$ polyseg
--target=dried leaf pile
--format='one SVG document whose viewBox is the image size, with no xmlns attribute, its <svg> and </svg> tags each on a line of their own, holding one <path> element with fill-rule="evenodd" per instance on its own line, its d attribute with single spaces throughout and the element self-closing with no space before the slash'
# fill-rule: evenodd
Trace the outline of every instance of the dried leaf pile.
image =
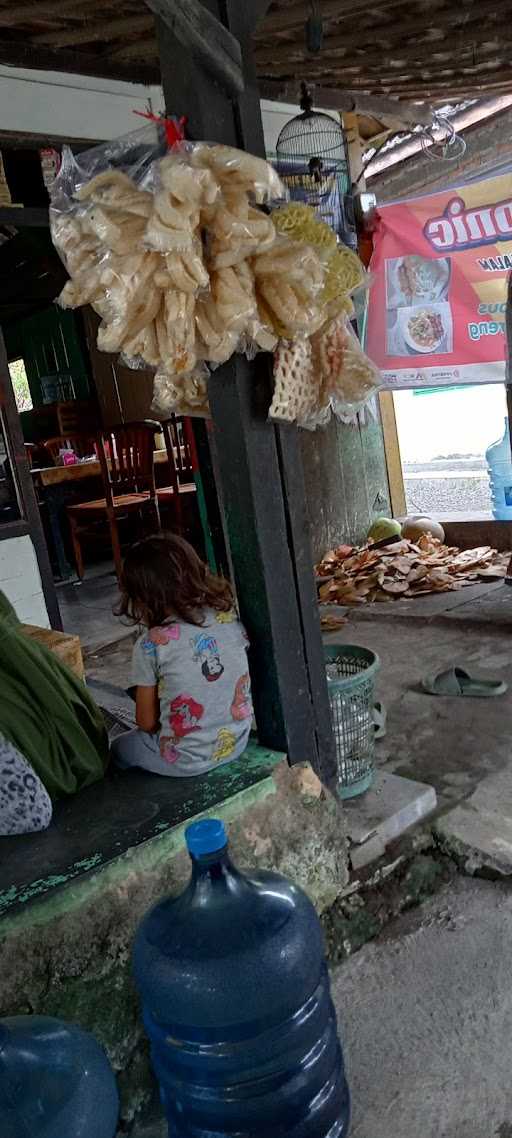
<svg viewBox="0 0 512 1138">
<path fill-rule="evenodd" d="M 358 550 L 345 545 L 328 552 L 316 567 L 317 577 L 326 579 L 319 589 L 320 603 L 348 605 L 381 602 L 427 594 L 453 591 L 475 583 L 480 579 L 505 578 L 511 554 L 507 552 L 500 553 L 488 546 L 462 551 L 455 547 L 448 547 L 429 535 L 421 537 L 416 544 L 404 539 L 389 545 L 375 548 L 370 545 Z"/>
</svg>

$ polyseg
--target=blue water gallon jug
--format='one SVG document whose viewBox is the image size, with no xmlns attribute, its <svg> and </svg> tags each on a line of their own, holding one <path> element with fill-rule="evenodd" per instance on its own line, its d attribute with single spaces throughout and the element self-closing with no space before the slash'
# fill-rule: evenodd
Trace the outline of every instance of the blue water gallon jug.
<svg viewBox="0 0 512 1138">
<path fill-rule="evenodd" d="M 346 1138 L 349 1124 L 349 1096 L 325 960 L 322 931 L 312 903 L 300 889 L 276 872 L 241 873 L 230 860 L 224 824 L 212 819 L 190 825 L 185 834 L 192 863 L 192 879 L 182 895 L 161 901 L 143 919 L 134 946 L 134 974 L 143 1002 L 144 1021 L 151 1043 L 152 1060 L 172 1138 Z"/>
<path fill-rule="evenodd" d="M 498 520 L 512 520 L 512 458 L 510 442 L 508 418 L 505 418 L 505 427 L 503 437 L 488 448 L 486 452 L 486 458 L 489 477 L 492 503 L 492 510 L 494 518 Z"/>
<path fill-rule="evenodd" d="M 0 1138 L 115 1138 L 119 1106 L 115 1079 L 105 1054 L 93 1036 L 74 1025 L 49 1017 L 24 1015 L 0 1019 Z"/>
</svg>

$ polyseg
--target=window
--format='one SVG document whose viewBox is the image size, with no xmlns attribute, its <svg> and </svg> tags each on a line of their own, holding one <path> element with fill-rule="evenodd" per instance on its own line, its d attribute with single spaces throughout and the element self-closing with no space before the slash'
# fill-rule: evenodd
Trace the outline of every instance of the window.
<svg viewBox="0 0 512 1138">
<path fill-rule="evenodd" d="M 403 390 L 393 394 L 405 490 L 407 513 L 422 513 L 439 518 L 491 516 L 491 499 L 485 452 L 490 445 L 503 437 L 507 410 L 504 384 L 492 384 L 432 389 Z"/>
<path fill-rule="evenodd" d="M 21 358 L 9 362 L 9 371 L 14 392 L 16 404 L 18 412 L 32 410 L 33 406 L 24 360 Z"/>
</svg>

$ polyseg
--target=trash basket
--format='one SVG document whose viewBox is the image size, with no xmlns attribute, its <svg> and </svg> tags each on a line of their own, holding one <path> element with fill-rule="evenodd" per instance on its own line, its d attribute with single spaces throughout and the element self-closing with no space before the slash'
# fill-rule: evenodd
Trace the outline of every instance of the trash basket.
<svg viewBox="0 0 512 1138">
<path fill-rule="evenodd" d="M 352 798 L 364 792 L 371 786 L 374 774 L 374 736 L 373 713 L 375 679 L 380 663 L 378 656 L 366 648 L 338 643 L 324 647 L 331 717 L 336 747 L 338 792 L 341 798 Z"/>
</svg>

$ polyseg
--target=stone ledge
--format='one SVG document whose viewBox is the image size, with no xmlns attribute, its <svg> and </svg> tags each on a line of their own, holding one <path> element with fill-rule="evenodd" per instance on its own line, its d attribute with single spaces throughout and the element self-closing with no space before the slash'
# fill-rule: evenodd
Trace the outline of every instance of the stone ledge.
<svg viewBox="0 0 512 1138">
<path fill-rule="evenodd" d="M 0 1016 L 30 1012 L 53 1015 L 75 1021 L 94 1032 L 107 1051 L 119 1079 L 123 1120 L 130 1120 L 148 1098 L 153 1086 L 136 994 L 131 981 L 130 955 L 133 935 L 144 912 L 163 895 L 181 890 L 189 877 L 189 860 L 182 841 L 186 821 L 213 813 L 227 821 L 234 858 L 241 867 L 259 866 L 278 869 L 306 889 L 320 911 L 331 904 L 344 888 L 348 875 L 342 810 L 307 765 L 290 768 L 285 759 L 276 758 L 260 780 L 236 794 L 200 811 L 173 827 L 167 827 L 99 868 L 91 867 L 88 873 L 4 915 L 0 925 L 0 970 L 3 980 L 0 1002 Z"/>
</svg>

